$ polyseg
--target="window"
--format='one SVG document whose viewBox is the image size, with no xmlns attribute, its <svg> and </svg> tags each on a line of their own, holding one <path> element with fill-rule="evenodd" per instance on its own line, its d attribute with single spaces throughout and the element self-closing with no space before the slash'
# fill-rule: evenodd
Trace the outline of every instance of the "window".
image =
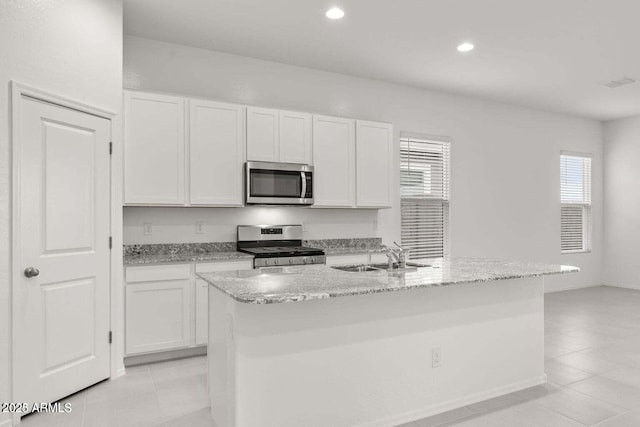
<svg viewBox="0 0 640 427">
<path fill-rule="evenodd" d="M 450 143 L 443 138 L 411 137 L 402 134 L 400 142 L 401 245 L 410 250 L 409 259 L 445 257 L 448 253 L 449 203 L 449 175 Z"/>
<path fill-rule="evenodd" d="M 561 221 L 561 253 L 567 253 L 585 252 L 591 250 L 591 159 L 590 155 L 562 153 L 560 157 Z"/>
</svg>

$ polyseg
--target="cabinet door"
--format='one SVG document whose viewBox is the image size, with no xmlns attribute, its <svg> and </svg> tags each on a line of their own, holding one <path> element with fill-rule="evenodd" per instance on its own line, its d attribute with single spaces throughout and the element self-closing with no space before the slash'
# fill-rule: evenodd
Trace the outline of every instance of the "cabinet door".
<svg viewBox="0 0 640 427">
<path fill-rule="evenodd" d="M 190 187 L 190 203 L 194 205 L 243 206 L 243 172 L 244 156 L 243 121 L 244 106 L 195 100 L 190 100 L 189 139 Z"/>
<path fill-rule="evenodd" d="M 208 316 L 209 312 L 208 301 L 208 291 L 209 287 L 208 283 L 201 279 L 196 279 L 195 286 L 195 340 L 195 345 L 203 345 L 208 343 Z M 196 273 L 219 271 L 249 270 L 253 268 L 253 260 L 239 260 L 235 261 L 213 263 L 199 264 L 196 265 Z"/>
<path fill-rule="evenodd" d="M 247 107 L 247 159 L 250 161 L 258 161 L 279 162 L 279 117 L 278 110 L 253 107 Z"/>
<path fill-rule="evenodd" d="M 393 168 L 393 132 L 391 124 L 362 121 L 356 121 L 356 207 L 378 208 L 391 206 L 391 179 Z"/>
<path fill-rule="evenodd" d="M 153 282 L 139 282 L 126 285 L 126 355 L 148 352 L 181 348 L 190 346 L 191 337 L 190 330 L 190 279 L 181 279 Z"/>
<path fill-rule="evenodd" d="M 312 123 L 310 114 L 286 111 L 279 111 L 280 141 L 280 145 L 279 149 L 280 157 L 280 162 L 293 163 L 312 164 L 312 154 L 311 131 Z"/>
<path fill-rule="evenodd" d="M 182 98 L 153 94 L 133 92 L 125 92 L 124 161 L 124 198 L 126 204 L 145 204 L 180 205 L 185 203 L 185 169 L 184 102 Z"/>
<path fill-rule="evenodd" d="M 314 172 L 314 207 L 353 207 L 355 203 L 355 121 L 349 119 L 321 116 L 313 116 L 313 150 Z"/>
<path fill-rule="evenodd" d="M 195 306 L 196 313 L 195 336 L 195 345 L 204 345 L 208 343 L 208 283 L 201 279 L 196 279 L 195 284 L 195 299 L 196 297 Z"/>
</svg>

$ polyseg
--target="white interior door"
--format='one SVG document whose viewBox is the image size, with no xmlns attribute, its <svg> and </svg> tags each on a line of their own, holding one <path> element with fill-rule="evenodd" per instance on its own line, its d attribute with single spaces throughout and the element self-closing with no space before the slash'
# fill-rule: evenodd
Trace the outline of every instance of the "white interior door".
<svg viewBox="0 0 640 427">
<path fill-rule="evenodd" d="M 110 161 L 109 156 L 110 120 L 22 96 L 19 100 L 16 145 L 17 212 L 15 265 L 20 269 L 14 272 L 14 370 L 15 402 L 52 402 L 109 377 L 109 299 Z M 38 269 L 39 274 L 28 277 L 28 268 Z"/>
</svg>

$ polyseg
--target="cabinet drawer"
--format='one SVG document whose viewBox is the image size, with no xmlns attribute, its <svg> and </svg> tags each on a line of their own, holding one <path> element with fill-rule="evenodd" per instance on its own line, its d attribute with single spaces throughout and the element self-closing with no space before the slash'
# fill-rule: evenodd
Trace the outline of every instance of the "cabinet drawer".
<svg viewBox="0 0 640 427">
<path fill-rule="evenodd" d="M 127 267 L 126 272 L 125 279 L 127 283 L 158 281 L 163 281 L 185 279 L 189 279 L 191 272 L 191 264 L 180 264 L 178 265 L 165 265 L 145 266 Z"/>
<path fill-rule="evenodd" d="M 253 268 L 253 259 L 244 259 L 246 260 L 228 261 L 224 261 L 213 263 L 202 263 L 196 264 L 195 269 L 196 273 L 203 273 L 219 271 L 224 271 L 247 270 Z"/>
</svg>

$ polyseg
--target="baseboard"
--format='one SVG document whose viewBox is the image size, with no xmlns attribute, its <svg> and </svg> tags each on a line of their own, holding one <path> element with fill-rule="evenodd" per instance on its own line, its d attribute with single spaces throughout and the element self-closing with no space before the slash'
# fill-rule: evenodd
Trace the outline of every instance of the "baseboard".
<svg viewBox="0 0 640 427">
<path fill-rule="evenodd" d="M 618 288 L 628 289 L 635 290 L 640 290 L 640 285 L 629 285 L 621 284 L 617 285 L 611 284 L 604 284 L 603 286 Z"/>
<path fill-rule="evenodd" d="M 601 286 L 605 286 L 602 284 L 590 284 L 588 285 L 574 285 L 564 286 L 557 288 L 556 288 L 549 290 L 545 289 L 543 293 L 551 293 L 564 291 L 571 290 L 583 289 Z"/>
<path fill-rule="evenodd" d="M 126 367 L 144 364 L 177 359 L 196 356 L 206 355 L 207 351 L 207 346 L 201 346 L 190 348 L 150 353 L 128 356 L 124 358 L 124 366 Z"/>
<path fill-rule="evenodd" d="M 380 427 L 403 424 L 418 420 L 476 403 L 493 398 L 543 384 L 547 382 L 546 374 L 533 378 L 499 387 L 462 397 L 457 399 L 434 405 L 429 406 L 419 410 L 409 412 L 362 424 L 358 424 L 358 427 Z"/>
<path fill-rule="evenodd" d="M 126 374 L 126 370 L 124 365 L 117 370 L 115 378 L 111 378 L 113 379 L 118 378 L 125 375 Z"/>
</svg>

